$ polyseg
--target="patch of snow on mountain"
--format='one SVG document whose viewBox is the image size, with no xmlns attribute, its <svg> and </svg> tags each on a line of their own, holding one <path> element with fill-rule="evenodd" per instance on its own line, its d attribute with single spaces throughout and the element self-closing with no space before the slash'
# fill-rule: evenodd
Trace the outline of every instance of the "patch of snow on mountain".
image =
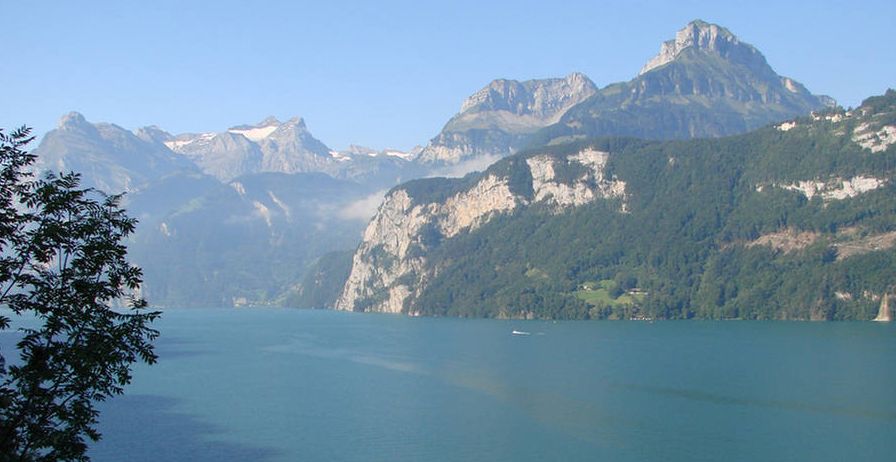
<svg viewBox="0 0 896 462">
<path fill-rule="evenodd" d="M 352 160 L 351 159 L 351 157 L 337 151 L 333 150 L 332 149 L 329 153 L 331 157 L 340 162 L 344 162 Z"/>
<path fill-rule="evenodd" d="M 267 137 L 277 129 L 278 125 L 270 125 L 272 126 L 259 127 L 247 129 L 230 129 L 228 132 L 241 135 L 252 141 L 257 142 Z"/>
<path fill-rule="evenodd" d="M 170 149 L 176 152 L 182 152 L 184 148 L 195 143 L 196 144 L 206 144 L 216 137 L 217 133 L 205 133 L 194 136 L 185 137 L 183 135 L 174 140 L 163 142 Z"/>
<path fill-rule="evenodd" d="M 384 155 L 389 156 L 396 157 L 407 160 L 411 160 L 416 157 L 416 153 L 412 152 L 406 152 L 395 150 L 386 149 L 383 152 Z"/>
</svg>

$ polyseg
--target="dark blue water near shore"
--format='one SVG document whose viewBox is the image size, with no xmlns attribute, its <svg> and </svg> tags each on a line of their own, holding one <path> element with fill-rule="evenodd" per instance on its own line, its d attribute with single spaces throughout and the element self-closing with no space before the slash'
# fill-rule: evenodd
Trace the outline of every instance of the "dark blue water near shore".
<svg viewBox="0 0 896 462">
<path fill-rule="evenodd" d="M 170 310 L 160 323 L 159 364 L 138 369 L 127 394 L 102 405 L 102 439 L 90 452 L 95 461 L 475 461 L 791 461 L 896 460 L 896 326 L 870 323 L 708 322 L 550 322 L 438 319 L 296 310 Z M 514 329 L 531 332 L 528 336 L 511 335 Z"/>
</svg>

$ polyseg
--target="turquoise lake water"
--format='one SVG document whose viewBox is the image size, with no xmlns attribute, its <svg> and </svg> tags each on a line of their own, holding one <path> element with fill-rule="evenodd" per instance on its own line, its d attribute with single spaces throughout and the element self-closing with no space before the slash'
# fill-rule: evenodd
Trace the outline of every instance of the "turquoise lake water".
<svg viewBox="0 0 896 462">
<path fill-rule="evenodd" d="M 102 405 L 102 440 L 89 453 L 97 461 L 576 461 L 896 461 L 896 325 L 869 323 L 712 322 L 555 322 L 440 319 L 299 310 L 221 310 L 169 310 L 160 323 L 159 364 L 138 368 L 127 394 Z M 511 335 L 515 328 L 533 335 Z"/>
</svg>

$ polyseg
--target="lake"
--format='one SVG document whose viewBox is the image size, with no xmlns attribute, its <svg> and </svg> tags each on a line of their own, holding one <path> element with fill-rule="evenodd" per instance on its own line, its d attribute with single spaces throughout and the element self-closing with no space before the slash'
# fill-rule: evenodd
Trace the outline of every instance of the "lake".
<svg viewBox="0 0 896 462">
<path fill-rule="evenodd" d="M 105 438 L 89 452 L 94 461 L 515 461 L 793 461 L 894 460 L 896 456 L 896 325 L 869 323 L 735 322 L 556 322 L 442 319 L 320 311 L 262 309 L 244 310 L 168 310 L 158 326 L 164 334 L 157 343 L 161 361 L 151 367 L 138 367 L 126 394 L 102 405 L 101 428 Z M 512 335 L 515 329 L 532 335 Z"/>
</svg>

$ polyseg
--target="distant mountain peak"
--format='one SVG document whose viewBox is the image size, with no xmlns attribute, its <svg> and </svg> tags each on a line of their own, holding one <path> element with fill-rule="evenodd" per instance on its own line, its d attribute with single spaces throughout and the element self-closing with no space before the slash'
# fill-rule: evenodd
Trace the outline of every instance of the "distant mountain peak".
<svg viewBox="0 0 896 462">
<path fill-rule="evenodd" d="M 641 75 L 675 60 L 685 49 L 692 48 L 700 51 L 717 54 L 725 57 L 729 56 L 729 51 L 734 48 L 746 48 L 752 54 L 759 52 L 750 45 L 742 42 L 732 33 L 724 27 L 697 19 L 693 21 L 677 32 L 675 38 L 664 42 L 661 46 L 660 52 L 646 63 L 639 73 Z"/>
<path fill-rule="evenodd" d="M 133 133 L 139 138 L 145 141 L 150 142 L 164 143 L 174 140 L 174 136 L 154 124 L 149 126 L 143 127 L 136 129 Z"/>
<path fill-rule="evenodd" d="M 263 120 L 254 126 L 259 127 L 278 126 L 282 124 L 275 116 L 269 116 Z"/>
<path fill-rule="evenodd" d="M 341 153 L 352 155 L 358 155 L 375 156 L 380 152 L 375 149 L 365 146 L 353 144 L 350 144 L 348 148 Z"/>
<path fill-rule="evenodd" d="M 62 116 L 59 120 L 57 126 L 58 129 L 62 130 L 83 129 L 87 127 L 93 127 L 80 112 L 72 111 Z"/>
<path fill-rule="evenodd" d="M 568 83 L 571 83 L 589 85 L 594 85 L 590 78 L 585 74 L 581 72 L 575 71 L 567 75 L 564 80 Z"/>
<path fill-rule="evenodd" d="M 598 89 L 584 73 L 574 72 L 563 78 L 541 79 L 522 81 L 507 79 L 496 79 L 469 97 L 463 102 L 460 113 L 464 113 L 474 110 L 505 110 L 519 114 L 536 113 L 543 117 L 548 113 L 554 114 L 558 109 L 554 106 L 564 106 L 567 100 L 590 96 Z"/>
<path fill-rule="evenodd" d="M 303 118 L 298 116 L 296 116 L 289 119 L 289 120 L 282 124 L 284 126 L 295 127 L 301 130 L 306 130 L 307 128 L 305 122 Z"/>
<path fill-rule="evenodd" d="M 522 146 L 528 136 L 540 129 L 558 121 L 567 110 L 594 95 L 599 89 L 584 73 L 574 72 L 562 78 L 535 79 L 523 81 L 507 79 L 496 79 L 464 100 L 460 112 L 450 119 L 439 134 L 420 153 L 417 160 L 423 163 L 442 162 L 455 164 L 468 158 L 485 156 L 506 155 Z"/>
<path fill-rule="evenodd" d="M 275 132 L 288 128 L 296 126 L 301 130 L 305 130 L 304 122 L 300 117 L 295 117 L 284 123 L 283 123 L 273 116 L 269 116 L 260 122 L 254 125 L 240 125 L 229 128 L 227 132 L 232 134 L 241 135 L 254 142 L 260 142 Z"/>
</svg>

